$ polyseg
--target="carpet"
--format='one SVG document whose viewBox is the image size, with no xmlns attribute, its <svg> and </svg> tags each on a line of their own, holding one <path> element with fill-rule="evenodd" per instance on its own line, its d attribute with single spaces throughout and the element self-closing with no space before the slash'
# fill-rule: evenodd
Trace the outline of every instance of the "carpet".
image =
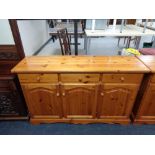
<svg viewBox="0 0 155 155">
<path fill-rule="evenodd" d="M 154 135 L 155 133 L 155 125 L 129 125 L 109 124 L 88 124 L 84 125 L 76 124 L 69 124 L 61 123 L 47 124 L 33 125 L 26 121 L 0 121 L 0 135 Z"/>
</svg>

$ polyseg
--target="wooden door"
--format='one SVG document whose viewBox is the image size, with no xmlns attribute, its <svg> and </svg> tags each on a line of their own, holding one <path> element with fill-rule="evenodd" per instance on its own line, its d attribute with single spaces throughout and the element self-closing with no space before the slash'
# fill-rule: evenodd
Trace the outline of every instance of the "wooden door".
<svg viewBox="0 0 155 155">
<path fill-rule="evenodd" d="M 24 51 L 22 45 L 18 28 L 16 20 L 12 19 L 9 20 L 5 19 L 1 19 L 0 22 L 1 27 L 0 28 L 0 37 L 1 35 L 0 44 L 0 119 L 7 120 L 25 119 L 29 118 L 27 116 L 27 108 L 21 90 L 18 80 L 14 74 L 11 74 L 11 70 L 23 57 L 24 59 Z"/>
<path fill-rule="evenodd" d="M 138 115 L 141 116 L 150 116 L 155 117 L 155 84 L 149 84 L 149 86 L 146 91 L 146 94 L 145 92 L 143 99 L 142 97 L 142 101 Z"/>
<path fill-rule="evenodd" d="M 102 85 L 100 91 L 98 99 L 98 109 L 97 114 L 98 112 L 98 117 L 101 118 L 116 117 L 116 118 L 121 116 L 122 117 L 128 117 L 131 113 L 132 108 L 134 103 L 135 98 L 137 93 L 138 85 L 134 84 L 123 84 L 117 83 L 115 84 L 106 84 Z"/>
<path fill-rule="evenodd" d="M 96 114 L 97 93 L 98 88 L 97 84 L 66 84 L 62 85 L 62 90 L 63 108 L 64 114 L 66 118 L 81 118 L 79 119 L 88 118 L 94 118 Z"/>
<path fill-rule="evenodd" d="M 29 110 L 32 117 L 35 116 L 53 116 L 54 118 L 58 118 L 62 116 L 61 106 L 60 101 L 59 89 L 57 85 L 47 84 L 23 84 L 22 87 L 24 92 L 25 98 L 26 98 Z"/>
</svg>

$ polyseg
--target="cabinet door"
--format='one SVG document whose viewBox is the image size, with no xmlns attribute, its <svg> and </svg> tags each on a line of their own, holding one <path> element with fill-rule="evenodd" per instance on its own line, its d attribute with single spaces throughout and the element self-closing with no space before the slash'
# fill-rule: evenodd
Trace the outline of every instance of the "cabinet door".
<svg viewBox="0 0 155 155">
<path fill-rule="evenodd" d="M 62 85 L 62 92 L 63 106 L 64 114 L 66 118 L 94 118 L 96 114 L 97 93 L 98 88 L 99 87 L 95 84 L 66 84 Z"/>
<path fill-rule="evenodd" d="M 145 92 L 143 99 L 142 97 L 142 101 L 138 115 L 143 116 L 155 116 L 155 84 L 149 84 L 148 89 L 147 87 L 146 94 Z"/>
<path fill-rule="evenodd" d="M 130 115 L 134 102 L 135 98 L 137 94 L 138 85 L 134 84 L 122 84 L 116 83 L 118 84 L 105 84 L 101 87 L 98 99 L 98 117 L 100 118 L 117 117 L 115 118 L 122 116 L 128 117 Z"/>
<path fill-rule="evenodd" d="M 24 92 L 25 98 L 26 98 L 29 110 L 32 117 L 37 116 L 53 116 L 54 118 L 61 117 L 61 108 L 59 100 L 59 90 L 57 85 L 45 84 L 26 84 L 22 86 Z"/>
</svg>

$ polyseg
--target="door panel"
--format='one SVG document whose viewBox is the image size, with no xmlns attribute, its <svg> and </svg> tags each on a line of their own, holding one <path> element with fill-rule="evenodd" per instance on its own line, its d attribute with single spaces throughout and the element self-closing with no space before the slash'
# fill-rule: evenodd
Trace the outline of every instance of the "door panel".
<svg viewBox="0 0 155 155">
<path fill-rule="evenodd" d="M 155 116 L 155 84 L 150 84 L 146 91 L 146 94 L 145 94 L 143 99 L 142 100 L 140 111 L 140 116 Z"/>
<path fill-rule="evenodd" d="M 63 103 L 64 113 L 65 117 L 70 118 L 91 118 L 95 117 L 96 111 L 97 92 L 98 86 L 95 84 L 65 84 L 63 85 L 62 86 L 62 93 Z"/>
<path fill-rule="evenodd" d="M 26 95 L 26 97 L 25 95 L 27 101 L 29 110 L 32 116 L 37 115 L 50 115 L 60 117 L 62 115 L 60 101 L 59 101 L 60 99 L 58 90 L 58 86 L 57 85 L 45 84 L 29 84 L 25 85 L 22 85 L 24 91 Z"/>
<path fill-rule="evenodd" d="M 106 84 L 102 85 L 98 99 L 98 117 L 103 118 L 101 117 L 114 116 L 129 116 L 131 112 L 134 102 L 135 98 L 137 93 L 138 85 L 134 84 L 121 84 L 117 83 L 119 84 Z"/>
</svg>

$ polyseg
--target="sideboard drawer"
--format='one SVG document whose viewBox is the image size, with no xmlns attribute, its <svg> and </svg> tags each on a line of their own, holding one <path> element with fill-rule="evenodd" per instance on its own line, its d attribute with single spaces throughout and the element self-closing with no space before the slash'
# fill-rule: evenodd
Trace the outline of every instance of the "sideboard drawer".
<svg viewBox="0 0 155 155">
<path fill-rule="evenodd" d="M 153 74 L 151 80 L 151 82 L 155 83 L 155 74 Z"/>
<path fill-rule="evenodd" d="M 100 74 L 61 74 L 61 81 L 64 82 L 69 83 L 67 82 L 71 83 L 69 82 L 85 83 L 90 83 L 99 82 L 99 80 Z"/>
<path fill-rule="evenodd" d="M 42 82 L 49 83 L 47 82 L 53 83 L 58 82 L 58 75 L 56 74 L 20 74 L 18 75 L 20 82 Z"/>
<path fill-rule="evenodd" d="M 142 79 L 143 75 L 144 74 L 103 74 L 102 78 L 102 82 L 111 83 L 140 83 Z"/>
</svg>

